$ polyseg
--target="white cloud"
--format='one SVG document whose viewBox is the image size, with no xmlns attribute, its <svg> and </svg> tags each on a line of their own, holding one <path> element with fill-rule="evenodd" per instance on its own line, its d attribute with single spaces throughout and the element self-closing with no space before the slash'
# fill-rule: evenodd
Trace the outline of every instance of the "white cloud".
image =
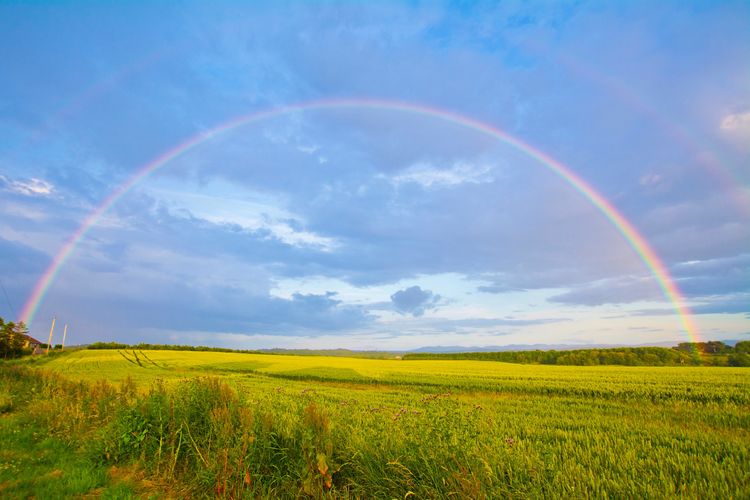
<svg viewBox="0 0 750 500">
<path fill-rule="evenodd" d="M 726 138 L 737 146 L 740 150 L 747 151 L 750 147 L 750 111 L 743 112 L 726 115 L 722 120 L 720 127 Z"/>
<path fill-rule="evenodd" d="M 455 163 L 451 168 L 445 169 L 440 169 L 429 163 L 425 162 L 419 162 L 409 167 L 402 173 L 391 178 L 392 182 L 397 185 L 408 183 L 415 183 L 427 188 L 443 186 L 455 186 L 468 183 L 475 184 L 492 182 L 494 180 L 491 175 L 492 167 L 488 165 L 478 165 L 462 162 Z"/>
<path fill-rule="evenodd" d="M 200 210 L 190 209 L 192 215 L 217 224 L 226 224 L 239 226 L 250 233 L 267 232 L 269 239 L 275 239 L 291 246 L 316 248 L 322 251 L 333 251 L 340 245 L 335 239 L 317 234 L 313 232 L 294 228 L 287 220 L 297 220 L 293 218 L 285 220 L 278 219 L 265 213 L 256 214 L 250 213 L 236 212 L 231 209 L 231 200 L 220 200 L 224 205 L 218 205 L 212 210 Z"/>
<path fill-rule="evenodd" d="M 255 193 L 240 192 L 235 188 L 231 189 L 220 183 L 202 187 L 204 192 L 184 191 L 178 189 L 150 188 L 150 193 L 168 204 L 177 212 L 184 209 L 193 216 L 217 224 L 236 225 L 251 233 L 266 232 L 269 239 L 275 239 L 291 246 L 315 248 L 322 251 L 332 251 L 340 245 L 335 239 L 293 226 L 302 226 L 304 222 L 301 217 L 291 213 L 284 208 L 281 200 Z"/>
<path fill-rule="evenodd" d="M 0 180 L 4 182 L 8 190 L 27 196 L 47 196 L 51 194 L 54 189 L 54 185 L 42 179 L 36 178 L 23 179 L 15 180 L 0 176 Z"/>
<path fill-rule="evenodd" d="M 312 145 L 303 145 L 297 146 L 297 149 L 301 152 L 302 152 L 306 154 L 312 154 L 319 150 L 320 148 L 318 145 L 314 144 Z"/>
<path fill-rule="evenodd" d="M 726 115 L 723 119 L 720 126 L 722 130 L 731 131 L 738 131 L 746 133 L 750 133 L 750 111 L 742 113 L 737 113 Z"/>
<path fill-rule="evenodd" d="M 304 246 L 315 247 L 324 251 L 331 251 L 338 247 L 338 243 L 335 239 L 319 235 L 312 232 L 296 230 L 288 224 L 281 222 L 264 222 L 258 229 L 268 230 L 275 238 L 284 243 L 294 246 Z"/>
</svg>

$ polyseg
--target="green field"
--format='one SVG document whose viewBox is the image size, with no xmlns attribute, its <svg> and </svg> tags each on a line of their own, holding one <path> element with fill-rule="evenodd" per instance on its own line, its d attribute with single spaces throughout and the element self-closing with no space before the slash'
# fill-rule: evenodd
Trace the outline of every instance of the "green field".
<svg viewBox="0 0 750 500">
<path fill-rule="evenodd" d="M 750 498 L 750 371 L 742 368 L 686 367 L 594 367 L 523 365 L 486 361 L 390 360 L 204 352 L 109 350 L 81 350 L 45 359 L 0 364 L 0 432 L 5 436 L 22 423 L 45 437 L 28 436 L 26 446 L 64 447 L 91 471 L 91 491 L 104 496 L 245 497 L 377 497 L 381 498 L 582 497 L 639 497 Z M 16 470 L 6 464 L 0 470 L 0 496 L 23 497 L 40 485 L 38 477 L 55 484 L 40 468 L 32 478 L 14 482 Z M 2 459 L 31 460 L 11 448 Z M 68 490 L 71 496 L 88 493 L 87 484 Z"/>
</svg>

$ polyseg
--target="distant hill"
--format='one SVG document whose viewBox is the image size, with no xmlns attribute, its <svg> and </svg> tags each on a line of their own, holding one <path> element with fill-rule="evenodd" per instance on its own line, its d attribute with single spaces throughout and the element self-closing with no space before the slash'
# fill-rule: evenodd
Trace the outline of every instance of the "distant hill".
<svg viewBox="0 0 750 500">
<path fill-rule="evenodd" d="M 360 358 L 385 359 L 393 359 L 404 353 L 400 351 L 363 351 L 344 349 L 292 349 L 274 348 L 272 349 L 263 349 L 259 352 L 267 354 L 288 355 L 313 356 L 355 357 Z"/>
</svg>

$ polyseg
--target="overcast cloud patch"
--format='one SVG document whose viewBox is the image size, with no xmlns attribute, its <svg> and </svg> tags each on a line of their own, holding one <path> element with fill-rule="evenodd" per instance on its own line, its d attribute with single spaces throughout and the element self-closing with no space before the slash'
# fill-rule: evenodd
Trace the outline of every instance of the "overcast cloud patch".
<svg viewBox="0 0 750 500">
<path fill-rule="evenodd" d="M 438 307 L 441 297 L 428 290 L 424 290 L 419 286 L 415 285 L 395 293 L 390 297 L 395 310 L 402 314 L 409 314 L 415 317 L 422 316 L 426 310 L 434 309 Z"/>
</svg>

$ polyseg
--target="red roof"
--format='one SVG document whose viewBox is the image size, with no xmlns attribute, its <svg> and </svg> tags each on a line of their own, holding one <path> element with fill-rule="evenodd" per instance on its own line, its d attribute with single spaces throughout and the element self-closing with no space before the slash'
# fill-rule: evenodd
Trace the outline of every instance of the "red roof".
<svg viewBox="0 0 750 500">
<path fill-rule="evenodd" d="M 29 335 L 25 335 L 26 339 L 31 343 L 41 344 L 42 342 L 39 341 Z"/>
</svg>

